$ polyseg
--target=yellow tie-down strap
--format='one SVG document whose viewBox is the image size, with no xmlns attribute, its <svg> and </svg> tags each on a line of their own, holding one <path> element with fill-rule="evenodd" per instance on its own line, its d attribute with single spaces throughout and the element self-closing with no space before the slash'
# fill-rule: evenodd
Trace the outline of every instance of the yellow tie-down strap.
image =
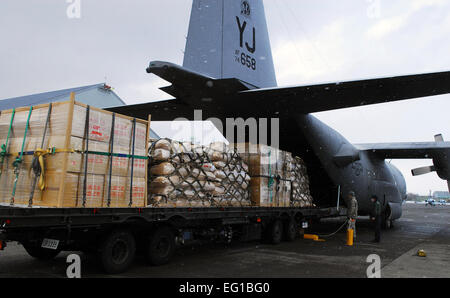
<svg viewBox="0 0 450 298">
<path fill-rule="evenodd" d="M 45 181 L 45 168 L 44 157 L 47 155 L 59 153 L 75 153 L 75 149 L 63 149 L 49 148 L 45 150 L 43 149 L 39 149 L 35 150 L 34 155 L 34 156 L 38 158 L 39 165 L 41 170 L 40 169 L 40 174 L 38 184 L 39 189 L 43 192 L 46 186 Z"/>
<path fill-rule="evenodd" d="M 44 157 L 48 155 L 52 155 L 58 153 L 76 153 L 77 151 L 73 149 L 59 149 L 53 148 L 43 149 L 39 148 L 34 151 L 23 152 L 23 156 L 28 156 L 32 155 L 36 157 L 40 168 L 39 175 L 38 187 L 42 192 L 44 190 L 46 186 L 45 181 L 45 168 Z M 16 157 L 20 157 L 21 153 L 17 152 L 18 153 L 9 153 L 8 156 Z M 32 167 L 36 166 L 35 165 L 33 160 L 33 162 Z"/>
</svg>

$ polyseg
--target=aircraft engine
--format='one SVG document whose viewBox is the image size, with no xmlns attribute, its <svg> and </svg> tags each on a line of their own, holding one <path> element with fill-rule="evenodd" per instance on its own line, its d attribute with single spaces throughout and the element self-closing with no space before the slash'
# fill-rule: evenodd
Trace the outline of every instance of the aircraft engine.
<svg viewBox="0 0 450 298">
<path fill-rule="evenodd" d="M 425 167 L 417 168 L 412 170 L 412 175 L 417 176 L 430 173 L 432 172 L 436 172 L 440 178 L 447 181 L 449 192 L 450 190 L 450 150 L 447 150 L 436 155 L 432 156 L 433 161 L 433 165 Z M 444 137 L 440 134 L 435 136 L 435 142 L 444 142 Z"/>
</svg>

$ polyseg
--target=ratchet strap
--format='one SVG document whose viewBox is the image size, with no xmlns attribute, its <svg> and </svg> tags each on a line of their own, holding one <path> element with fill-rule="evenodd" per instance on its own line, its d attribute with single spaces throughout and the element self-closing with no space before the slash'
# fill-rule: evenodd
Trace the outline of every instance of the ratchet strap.
<svg viewBox="0 0 450 298">
<path fill-rule="evenodd" d="M 34 107 L 30 107 L 25 129 L 22 145 L 20 154 L 18 156 L 13 163 L 15 176 L 13 188 L 11 198 L 10 205 L 13 206 L 14 204 L 17 185 L 20 173 L 20 167 L 23 161 L 23 156 L 25 145 L 27 135 L 31 116 L 33 108 Z"/>
<path fill-rule="evenodd" d="M 39 177 L 38 186 L 41 191 L 42 191 L 46 188 L 45 179 L 45 166 L 44 157 L 48 155 L 53 155 L 57 153 L 75 153 L 75 150 L 71 149 L 58 149 L 54 148 L 42 149 L 39 148 L 34 151 L 34 157 L 35 155 L 36 159 L 34 159 L 33 164 L 32 166 L 35 173 L 39 173 Z"/>
<path fill-rule="evenodd" d="M 43 157 L 37 156 L 36 153 L 35 154 L 32 161 L 32 168 L 35 175 L 34 179 L 33 179 L 30 193 L 29 198 L 29 207 L 32 207 L 36 184 L 38 178 L 39 176 L 39 187 L 41 191 L 43 191 L 45 187 L 44 173 L 44 162 Z M 40 147 L 43 148 L 44 146 L 46 136 L 50 120 L 50 118 L 52 110 L 52 103 L 50 103 L 48 109 L 47 115 L 45 123 L 44 131 L 42 136 L 41 145 Z"/>
<path fill-rule="evenodd" d="M 5 140 L 5 144 L 2 144 L 0 148 L 0 176 L 1 178 L 3 168 L 4 160 L 7 155 L 7 152 L 9 140 L 12 128 L 15 115 L 15 109 L 13 109 L 12 113 L 9 127 L 6 142 Z"/>
</svg>

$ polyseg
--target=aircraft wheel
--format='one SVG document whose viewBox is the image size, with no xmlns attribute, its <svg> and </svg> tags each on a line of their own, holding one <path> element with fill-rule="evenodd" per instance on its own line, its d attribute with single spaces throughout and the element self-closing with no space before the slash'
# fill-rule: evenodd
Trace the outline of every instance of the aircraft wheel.
<svg viewBox="0 0 450 298">
<path fill-rule="evenodd" d="M 383 217 L 384 219 L 382 223 L 382 227 L 387 230 L 392 229 L 393 227 L 393 220 L 391 218 L 390 210 L 386 210 L 384 215 Z"/>
</svg>

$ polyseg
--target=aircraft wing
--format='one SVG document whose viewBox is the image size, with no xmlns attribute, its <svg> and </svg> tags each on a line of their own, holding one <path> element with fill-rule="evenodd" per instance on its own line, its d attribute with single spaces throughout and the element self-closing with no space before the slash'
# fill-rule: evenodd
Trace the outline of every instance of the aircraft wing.
<svg viewBox="0 0 450 298">
<path fill-rule="evenodd" d="M 171 63 L 158 61 L 151 62 L 147 72 L 156 74 L 174 85 L 161 89 L 189 104 L 198 104 L 198 99 L 192 98 L 194 89 L 199 96 L 202 96 L 200 91 L 207 91 L 208 97 L 215 99 L 214 107 L 225 106 L 236 111 L 236 105 L 244 115 L 251 111 L 256 115 L 263 114 L 270 117 L 270 113 L 279 114 L 295 112 L 300 113 L 311 113 L 346 108 L 397 101 L 422 97 L 439 95 L 450 93 L 450 72 L 443 72 L 392 77 L 335 83 L 290 87 L 270 88 L 258 89 L 239 80 L 235 79 L 216 80 L 191 71 Z M 271 107 L 268 111 L 258 111 L 266 107 Z"/>
<path fill-rule="evenodd" d="M 431 166 L 423 167 L 412 170 L 412 175 L 415 176 L 426 174 L 432 172 L 436 172 L 441 179 L 447 180 L 450 191 L 450 142 L 444 142 L 442 135 L 435 136 L 436 142 L 412 143 L 390 143 L 368 144 L 363 144 L 355 145 L 355 147 L 361 151 L 372 153 L 384 159 L 433 159 L 433 165 Z"/>
<path fill-rule="evenodd" d="M 431 159 L 437 156 L 445 153 L 450 154 L 450 142 L 415 142 L 411 143 L 386 143 L 364 144 L 358 144 L 354 145 L 357 149 L 375 154 L 381 158 L 388 159 L 425 159 L 429 158 Z"/>
<path fill-rule="evenodd" d="M 266 89 L 260 89 L 244 91 L 239 94 L 247 101 L 254 102 L 272 104 L 279 110 L 286 109 L 303 113 L 310 113 L 382 103 L 443 94 L 450 93 L 450 72 L 435 73 L 404 76 L 346 82 L 306 86 Z"/>
</svg>

